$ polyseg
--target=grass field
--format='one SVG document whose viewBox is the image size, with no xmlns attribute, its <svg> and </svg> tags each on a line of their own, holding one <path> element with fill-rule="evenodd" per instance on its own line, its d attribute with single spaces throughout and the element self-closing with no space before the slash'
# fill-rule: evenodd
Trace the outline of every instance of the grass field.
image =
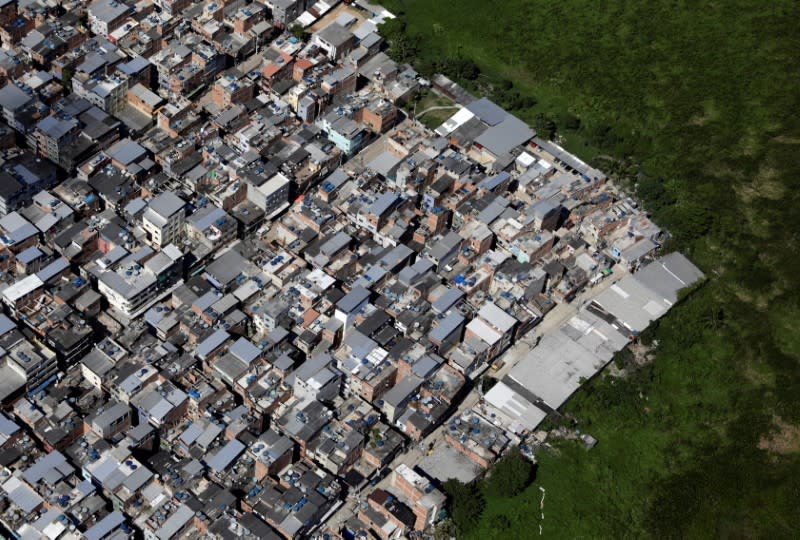
<svg viewBox="0 0 800 540">
<path fill-rule="evenodd" d="M 800 79 L 800 3 L 780 0 L 759 4 L 737 0 L 721 2 L 566 0 L 389 0 L 382 3 L 400 17 L 384 29 L 396 57 L 413 60 L 423 74 L 440 69 L 476 93 L 488 94 L 548 136 L 563 138 L 566 148 L 603 168 L 634 191 L 659 223 L 675 235 L 671 246 L 686 252 L 710 277 L 652 330 L 657 360 L 622 379 L 602 377 L 590 382 L 563 410 L 601 442 L 593 451 L 566 441 L 554 453 L 541 454 L 536 482 L 518 497 L 504 499 L 489 495 L 480 524 L 461 536 L 472 538 L 538 538 L 540 522 L 546 537 L 573 538 L 664 537 L 711 537 L 792 538 L 800 528 L 800 332 L 796 327 L 800 309 L 800 196 Z M 543 521 L 539 511 L 540 485 L 547 490 Z M 498 514 L 508 517 L 509 528 L 498 532 Z"/>
<path fill-rule="evenodd" d="M 404 109 L 409 116 L 413 116 L 415 110 L 418 120 L 431 129 L 439 127 L 442 123 L 456 112 L 458 108 L 454 102 L 448 98 L 441 95 L 434 91 L 429 89 L 425 89 L 419 93 L 416 97 L 405 104 Z M 447 107 L 440 109 L 435 107 Z"/>
</svg>

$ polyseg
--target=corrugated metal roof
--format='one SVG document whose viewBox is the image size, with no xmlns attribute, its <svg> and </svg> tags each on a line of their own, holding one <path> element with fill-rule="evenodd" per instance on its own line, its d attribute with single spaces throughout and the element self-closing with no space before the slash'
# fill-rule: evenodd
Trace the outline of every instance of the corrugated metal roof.
<svg viewBox="0 0 800 540">
<path fill-rule="evenodd" d="M 482 121 L 491 127 L 499 124 L 510 114 L 499 106 L 487 98 L 483 97 L 466 105 L 466 109 L 470 111 Z"/>
<path fill-rule="evenodd" d="M 131 139 L 123 139 L 116 143 L 107 150 L 107 154 L 114 160 L 126 165 L 136 160 L 146 154 L 146 150 L 140 145 Z M 171 200 L 178 197 L 168 190 L 155 199 L 155 201 L 165 196 L 165 200 Z"/>
<path fill-rule="evenodd" d="M 111 532 L 124 522 L 124 517 L 122 513 L 118 511 L 113 511 L 83 533 L 87 540 L 100 540 Z"/>
<path fill-rule="evenodd" d="M 176 510 L 164 523 L 156 532 L 156 537 L 160 540 L 169 540 L 179 532 L 194 516 L 194 512 L 191 508 L 184 504 L 181 504 Z"/>
<path fill-rule="evenodd" d="M 241 360 L 248 364 L 260 356 L 261 350 L 249 340 L 241 336 L 229 349 L 229 352 Z"/>
<path fill-rule="evenodd" d="M 7 493 L 12 502 L 18 506 L 24 513 L 30 513 L 42 503 L 43 499 L 32 489 L 17 478 L 12 476 L 2 486 L 3 491 Z"/>
<path fill-rule="evenodd" d="M 506 312 L 498 307 L 493 303 L 487 301 L 481 308 L 478 313 L 480 317 L 502 332 L 508 332 L 517 322 L 517 320 Z"/>
<path fill-rule="evenodd" d="M 223 470 L 239 456 L 245 449 L 245 445 L 238 440 L 234 439 L 229 442 L 212 456 L 205 461 L 207 465 L 213 472 L 219 472 Z"/>
<path fill-rule="evenodd" d="M 363 287 L 359 286 L 353 288 L 350 292 L 343 297 L 337 302 L 336 307 L 344 313 L 351 313 L 370 297 L 370 292 Z"/>
<path fill-rule="evenodd" d="M 429 337 L 431 340 L 442 341 L 448 337 L 453 332 L 462 324 L 463 324 L 464 318 L 460 313 L 453 311 L 448 314 L 445 318 L 441 320 L 437 326 L 431 330 Z"/>
<path fill-rule="evenodd" d="M 381 216 L 395 204 L 400 200 L 400 194 L 393 192 L 387 192 L 380 195 L 370 207 L 369 209 L 369 213 Z"/>
<path fill-rule="evenodd" d="M 207 356 L 226 341 L 231 336 L 226 330 L 219 329 L 212 334 L 196 346 L 195 353 L 201 359 Z"/>
<path fill-rule="evenodd" d="M 449 288 L 439 296 L 432 304 L 432 308 L 435 312 L 440 313 L 446 312 L 448 310 L 464 296 L 464 294 L 461 290 Z"/>
<path fill-rule="evenodd" d="M 486 343 L 493 345 L 502 339 L 502 334 L 501 334 L 491 327 L 481 319 L 475 318 L 467 326 L 468 330 L 477 336 Z"/>
<path fill-rule="evenodd" d="M 156 213 L 163 218 L 168 218 L 174 214 L 182 210 L 186 204 L 184 200 L 179 197 L 171 191 L 165 191 L 149 203 L 149 209 Z"/>
</svg>

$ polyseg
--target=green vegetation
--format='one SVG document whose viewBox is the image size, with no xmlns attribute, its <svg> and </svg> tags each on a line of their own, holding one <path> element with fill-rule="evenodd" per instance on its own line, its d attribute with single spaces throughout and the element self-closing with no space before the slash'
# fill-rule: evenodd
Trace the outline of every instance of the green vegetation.
<svg viewBox="0 0 800 540">
<path fill-rule="evenodd" d="M 479 482 L 471 482 L 467 484 L 455 479 L 450 479 L 442 486 L 448 498 L 447 512 L 456 530 L 461 534 L 475 529 L 481 518 L 485 503 L 481 487 Z"/>
<path fill-rule="evenodd" d="M 491 495 L 501 497 L 513 497 L 519 494 L 531 483 L 533 472 L 533 465 L 529 460 L 522 456 L 518 449 L 514 448 L 508 452 L 495 464 L 486 480 L 486 491 Z"/>
<path fill-rule="evenodd" d="M 74 71 L 69 68 L 65 68 L 62 70 L 61 83 L 66 91 L 71 91 L 72 86 L 71 83 L 72 78 L 74 75 Z"/>
<path fill-rule="evenodd" d="M 798 218 L 800 211 L 800 102 L 797 77 L 800 72 L 800 4 L 787 0 L 756 4 L 739 0 L 720 2 L 612 2 L 605 0 L 437 0 L 387 0 L 382 3 L 400 17 L 384 29 L 397 58 L 412 60 L 423 74 L 439 69 L 476 93 L 489 95 L 552 138 L 623 183 L 674 237 L 667 248 L 683 250 L 710 276 L 645 336 L 654 346 L 655 360 L 638 368 L 621 355 L 625 378 L 605 376 L 588 383 L 564 408 L 571 425 L 598 438 L 598 447 L 587 452 L 579 441 L 562 441 L 554 452 L 540 453 L 536 482 L 511 499 L 486 492 L 486 507 L 466 538 L 537 538 L 539 523 L 548 537 L 793 537 L 800 526 L 800 346 L 796 322 L 800 313 Z M 545 488 L 544 519 L 540 519 L 540 486 Z"/>
<path fill-rule="evenodd" d="M 412 117 L 416 114 L 417 119 L 429 128 L 434 129 L 440 125 L 448 118 L 458 110 L 458 106 L 448 98 L 443 96 L 432 90 L 426 89 L 417 93 L 405 104 L 404 109 L 407 114 Z M 447 107 L 441 109 L 437 107 Z"/>
<path fill-rule="evenodd" d="M 497 383 L 497 379 L 494 378 L 487 375 L 484 375 L 479 381 L 481 392 L 485 394 L 486 393 L 493 388 L 496 383 Z"/>
<path fill-rule="evenodd" d="M 504 534 L 512 528 L 512 521 L 503 511 L 502 503 L 520 495 L 533 481 L 534 465 L 520 453 L 519 448 L 512 448 L 498 461 L 485 477 L 466 484 L 454 479 L 448 480 L 443 487 L 448 497 L 447 511 L 449 518 L 437 527 L 437 537 L 462 536 L 479 533 L 480 538 L 505 538 Z M 490 515 L 484 516 L 487 498 L 496 509 Z"/>
<path fill-rule="evenodd" d="M 295 38 L 303 40 L 306 36 L 305 28 L 300 24 L 295 24 L 290 27 L 289 31 Z"/>
</svg>

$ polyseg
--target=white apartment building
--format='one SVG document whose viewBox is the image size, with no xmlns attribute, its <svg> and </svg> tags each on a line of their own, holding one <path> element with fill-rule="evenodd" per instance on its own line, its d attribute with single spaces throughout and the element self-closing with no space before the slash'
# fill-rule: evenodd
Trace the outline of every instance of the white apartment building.
<svg viewBox="0 0 800 540">
<path fill-rule="evenodd" d="M 247 199 L 264 211 L 268 219 L 277 214 L 288 207 L 289 199 L 290 180 L 286 176 L 281 173 L 277 173 L 271 178 L 259 186 L 248 185 Z"/>
<path fill-rule="evenodd" d="M 170 244 L 153 256 L 153 250 L 147 247 L 130 254 L 123 248 L 117 247 L 97 262 L 96 267 L 91 271 L 98 277 L 98 290 L 114 308 L 128 318 L 133 318 L 157 300 L 164 291 L 180 279 L 182 254 L 176 246 Z"/>
<path fill-rule="evenodd" d="M 150 201 L 144 213 L 142 226 L 147 234 L 147 240 L 153 247 L 157 248 L 177 241 L 183 230 L 185 222 L 185 215 L 184 211 L 185 201 L 171 192 L 164 192 Z"/>
</svg>

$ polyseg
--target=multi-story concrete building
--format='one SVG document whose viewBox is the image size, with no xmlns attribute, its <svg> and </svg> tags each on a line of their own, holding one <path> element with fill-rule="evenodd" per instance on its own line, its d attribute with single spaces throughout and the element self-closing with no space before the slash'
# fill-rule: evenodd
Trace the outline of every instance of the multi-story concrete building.
<svg viewBox="0 0 800 540">
<path fill-rule="evenodd" d="M 24 133 L 30 123 L 24 116 L 24 112 L 35 100 L 32 93 L 27 92 L 14 83 L 9 82 L 0 89 L 0 108 L 2 108 L 3 118 L 9 126 L 19 131 Z"/>
<path fill-rule="evenodd" d="M 25 387 L 29 391 L 34 389 L 55 375 L 58 370 L 56 354 L 47 347 L 36 346 L 28 340 L 19 332 L 13 332 L 3 336 L 3 348 L 7 351 L 6 362 L 9 367 L 25 380 Z"/>
<path fill-rule="evenodd" d="M 262 184 L 258 186 L 252 184 L 248 185 L 247 198 L 257 206 L 264 211 L 267 216 L 278 213 L 288 205 L 290 185 L 290 181 L 283 173 L 278 173 Z"/>
<path fill-rule="evenodd" d="M 274 24 L 281 28 L 286 28 L 303 13 L 307 6 L 307 0 L 267 0 L 266 4 L 271 10 Z"/>
<path fill-rule="evenodd" d="M 95 35 L 106 36 L 121 26 L 125 20 L 133 11 L 133 7 L 124 3 L 113 0 L 95 0 L 87 8 L 89 26 Z"/>
<path fill-rule="evenodd" d="M 91 271 L 97 279 L 98 291 L 108 300 L 109 304 L 125 317 L 136 316 L 154 302 L 162 292 L 169 288 L 179 280 L 181 274 L 182 254 L 177 247 L 171 245 L 164 248 L 156 255 L 150 248 L 145 247 L 133 253 L 128 253 L 123 247 L 118 247 L 102 256 Z"/>
<path fill-rule="evenodd" d="M 175 242 L 181 234 L 185 220 L 185 201 L 171 192 L 165 192 L 150 201 L 142 217 L 142 225 L 147 235 L 147 242 L 157 248 Z"/>
<path fill-rule="evenodd" d="M 162 12 L 174 17 L 179 16 L 188 7 L 192 4 L 191 0 L 154 0 L 154 4 L 160 8 Z"/>
<path fill-rule="evenodd" d="M 152 119 L 165 104 L 165 100 L 139 83 L 130 88 L 127 93 L 127 101 L 130 106 Z"/>
<path fill-rule="evenodd" d="M 341 322 L 345 330 L 345 335 L 349 328 L 351 328 L 356 318 L 359 313 L 369 301 L 370 293 L 366 288 L 359 286 L 353 288 L 350 292 L 341 298 L 336 304 L 334 314 L 334 318 Z"/>
<path fill-rule="evenodd" d="M 334 111 L 320 119 L 318 123 L 330 140 L 348 156 L 354 154 L 363 146 L 367 139 L 367 130 L 356 122 L 347 116 L 343 115 L 338 111 Z"/>
<path fill-rule="evenodd" d="M 36 133 L 37 149 L 38 154 L 48 158 L 54 163 L 65 167 L 64 150 L 73 143 L 80 132 L 79 123 L 77 119 L 73 118 L 60 118 L 51 114 L 36 124 Z"/>
<path fill-rule="evenodd" d="M 104 111 L 110 114 L 117 114 L 124 108 L 127 103 L 128 81 L 126 76 L 116 74 L 98 79 L 91 77 L 86 73 L 82 73 L 75 76 L 72 81 L 73 89 L 76 94 L 84 98 Z"/>
<path fill-rule="evenodd" d="M 234 74 L 228 73 L 221 76 L 215 83 L 213 87 L 213 98 L 214 104 L 221 108 L 225 108 L 235 104 L 239 104 L 244 103 L 253 97 L 253 84 L 248 78 L 238 77 Z"/>
<path fill-rule="evenodd" d="M 210 205 L 200 209 L 186 219 L 186 233 L 189 240 L 201 243 L 206 246 L 210 252 L 229 243 L 236 237 L 237 229 L 237 221 L 221 208 Z"/>
<path fill-rule="evenodd" d="M 356 41 L 353 33 L 335 21 L 313 35 L 312 42 L 325 51 L 330 60 L 337 61 L 351 51 Z"/>
</svg>

